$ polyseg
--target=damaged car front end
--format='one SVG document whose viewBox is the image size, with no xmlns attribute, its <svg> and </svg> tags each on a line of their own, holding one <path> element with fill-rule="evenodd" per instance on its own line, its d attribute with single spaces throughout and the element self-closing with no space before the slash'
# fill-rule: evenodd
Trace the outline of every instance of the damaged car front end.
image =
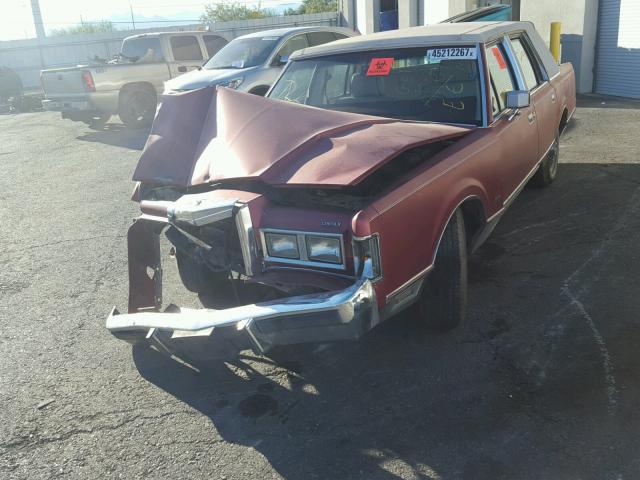
<svg viewBox="0 0 640 480">
<path fill-rule="evenodd" d="M 211 335 L 214 329 L 227 328 L 245 332 L 255 352 L 266 353 L 275 346 L 309 342 L 357 339 L 380 321 L 373 283 L 376 275 L 373 258 L 364 257 L 359 264 L 353 282 L 338 290 L 324 290 L 330 283 L 307 278 L 295 271 L 273 277 L 257 273 L 269 271 L 262 259 L 251 219 L 250 205 L 235 198 L 214 199 L 209 194 L 183 195 L 177 202 L 142 202 L 143 213 L 130 228 L 128 233 L 130 294 L 129 299 L 129 313 L 121 314 L 114 308 L 107 320 L 107 327 L 113 335 L 127 341 L 138 342 L 144 339 L 171 351 L 167 344 L 168 339 Z M 172 306 L 162 313 L 162 273 L 159 236 L 164 230 L 172 242 L 183 282 L 188 288 L 201 292 L 217 287 L 226 292 L 220 281 L 234 282 L 234 288 L 240 288 L 248 282 L 258 282 L 281 293 L 278 299 L 218 309 L 189 309 Z M 213 224 L 229 225 L 233 231 L 214 237 L 205 235 Z M 317 293 L 288 296 L 283 292 L 306 285 Z M 288 233 L 289 236 L 309 238 L 338 238 L 321 233 Z M 261 232 L 263 238 L 269 238 L 277 230 L 269 229 Z M 233 246 L 226 246 L 223 236 L 237 243 Z M 238 256 L 231 253 L 235 247 L 239 248 Z M 339 283 L 349 283 L 345 275 Z M 220 243 L 209 245 L 215 238 Z M 319 266 L 323 261 L 310 261 Z"/>
<path fill-rule="evenodd" d="M 122 314 L 115 307 L 107 319 L 107 327 L 114 336 L 133 343 L 147 341 L 171 353 L 176 338 L 207 337 L 217 330 L 232 330 L 245 335 L 256 353 L 268 353 L 273 347 L 302 343 L 358 339 L 396 310 L 386 305 L 379 234 L 369 220 L 378 214 L 370 202 L 392 181 L 469 132 L 469 128 L 448 125 L 407 123 L 379 117 L 321 110 L 219 88 L 210 88 L 164 97 L 133 179 L 139 182 L 133 197 L 140 203 L 141 213 L 128 232 L 129 272 L 129 312 Z M 186 309 L 170 304 L 163 310 L 160 235 L 165 232 L 185 288 L 215 301 L 216 308 Z"/>
</svg>

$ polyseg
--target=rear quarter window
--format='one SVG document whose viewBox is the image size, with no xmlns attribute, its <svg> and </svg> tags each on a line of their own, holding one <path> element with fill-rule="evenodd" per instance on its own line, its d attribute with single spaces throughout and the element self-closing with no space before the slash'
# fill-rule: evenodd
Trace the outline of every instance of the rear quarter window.
<svg viewBox="0 0 640 480">
<path fill-rule="evenodd" d="M 197 37 L 184 35 L 186 36 L 174 36 L 170 38 L 170 43 L 175 61 L 199 60 L 203 60 L 201 49 Z"/>
<path fill-rule="evenodd" d="M 227 41 L 223 38 L 216 35 L 204 35 L 203 38 L 207 52 L 208 57 L 212 57 L 214 55 L 223 47 L 227 44 Z"/>
</svg>

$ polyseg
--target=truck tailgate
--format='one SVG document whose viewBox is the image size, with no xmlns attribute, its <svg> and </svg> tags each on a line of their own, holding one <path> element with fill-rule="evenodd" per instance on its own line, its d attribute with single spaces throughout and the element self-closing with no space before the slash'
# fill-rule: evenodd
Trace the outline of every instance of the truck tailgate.
<svg viewBox="0 0 640 480">
<path fill-rule="evenodd" d="M 82 67 L 72 67 L 68 68 L 42 71 L 42 85 L 47 98 L 54 98 L 58 96 L 65 96 L 85 93 L 84 85 L 82 79 Z"/>
</svg>

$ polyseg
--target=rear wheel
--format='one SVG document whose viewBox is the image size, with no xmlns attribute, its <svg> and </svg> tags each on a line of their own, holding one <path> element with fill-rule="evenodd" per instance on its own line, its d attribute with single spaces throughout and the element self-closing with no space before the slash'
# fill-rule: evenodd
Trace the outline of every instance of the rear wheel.
<svg viewBox="0 0 640 480">
<path fill-rule="evenodd" d="M 156 110 L 156 93 L 146 88 L 131 88 L 120 94 L 119 116 L 123 123 L 128 127 L 134 129 L 138 129 L 150 126 L 153 121 Z"/>
<path fill-rule="evenodd" d="M 104 127 L 111 117 L 111 114 L 105 114 L 101 115 L 98 115 L 94 117 L 87 122 L 90 127 L 90 128 L 99 130 L 100 129 L 104 128 Z"/>
<path fill-rule="evenodd" d="M 418 310 L 421 317 L 430 329 L 441 331 L 448 331 L 457 327 L 465 319 L 467 300 L 467 251 L 465 225 L 462 212 L 458 209 L 451 218 L 443 234 L 438 249 L 434 267 L 426 279 L 420 296 L 418 300 Z"/>
<path fill-rule="evenodd" d="M 531 179 L 530 184 L 535 187 L 545 187 L 551 184 L 554 180 L 557 174 L 559 154 L 559 132 L 558 132 L 550 149 L 547 155 L 540 165 L 537 171 Z"/>
</svg>

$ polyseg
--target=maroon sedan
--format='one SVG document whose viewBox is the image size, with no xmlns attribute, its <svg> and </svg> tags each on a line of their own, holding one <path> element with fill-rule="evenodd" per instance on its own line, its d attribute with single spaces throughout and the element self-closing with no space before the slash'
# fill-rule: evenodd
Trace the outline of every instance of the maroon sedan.
<svg viewBox="0 0 640 480">
<path fill-rule="evenodd" d="M 485 240 L 526 183 L 544 187 L 554 180 L 557 170 L 560 134 L 575 110 L 575 81 L 571 64 L 557 65 L 532 25 L 524 22 L 485 22 L 419 27 L 351 38 L 296 52 L 265 99 L 219 87 L 165 96 L 133 178 L 138 182 L 134 196 L 142 212 L 128 233 L 130 297 L 127 315 L 113 309 L 106 326 L 117 337 L 133 341 L 148 341 L 171 350 L 187 336 L 244 335 L 261 354 L 278 345 L 355 339 L 415 302 L 426 324 L 438 330 L 454 329 L 465 317 L 467 282 L 466 258 Z M 159 234 L 166 231 L 185 287 L 226 307 L 187 309 L 174 306 L 162 310 Z"/>
</svg>

